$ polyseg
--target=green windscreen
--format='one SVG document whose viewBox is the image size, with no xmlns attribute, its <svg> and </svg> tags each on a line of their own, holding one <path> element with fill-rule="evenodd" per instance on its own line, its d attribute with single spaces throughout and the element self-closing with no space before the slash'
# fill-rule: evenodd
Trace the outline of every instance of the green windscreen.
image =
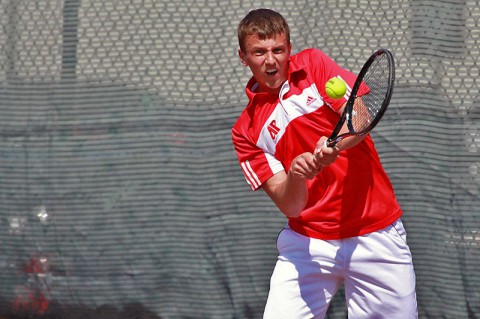
<svg viewBox="0 0 480 319">
<path fill-rule="evenodd" d="M 397 67 L 394 93 L 388 110 L 372 135 L 382 161 L 390 177 L 404 212 L 403 218 L 415 264 L 420 318 L 480 318 L 480 99 L 480 1 L 441 0 L 275 1 L 53 0 L 0 0 L 0 319 L 34 318 L 99 319 L 111 318 L 226 319 L 261 318 L 276 257 L 276 236 L 287 221 L 262 191 L 252 192 L 241 173 L 231 141 L 230 128 L 248 101 L 243 89 L 251 74 L 238 60 L 236 25 L 251 8 L 266 7 L 280 11 L 289 21 L 294 53 L 309 47 L 320 48 L 344 67 L 357 73 L 372 52 L 382 46 L 393 52 Z M 347 318 L 343 291 L 334 297 L 327 318 Z"/>
</svg>

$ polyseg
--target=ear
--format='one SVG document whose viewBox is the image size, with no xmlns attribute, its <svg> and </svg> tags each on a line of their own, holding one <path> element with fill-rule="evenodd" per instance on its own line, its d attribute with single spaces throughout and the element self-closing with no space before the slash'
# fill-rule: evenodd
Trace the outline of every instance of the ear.
<svg viewBox="0 0 480 319">
<path fill-rule="evenodd" d="M 244 66 L 248 66 L 247 61 L 246 63 L 245 55 L 241 49 L 239 47 L 238 52 L 238 54 L 241 62 Z"/>
</svg>

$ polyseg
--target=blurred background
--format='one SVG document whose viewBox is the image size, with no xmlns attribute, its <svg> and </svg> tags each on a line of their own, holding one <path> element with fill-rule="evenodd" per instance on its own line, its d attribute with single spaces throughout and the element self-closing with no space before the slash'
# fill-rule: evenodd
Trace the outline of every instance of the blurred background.
<svg viewBox="0 0 480 319">
<path fill-rule="evenodd" d="M 280 11 L 290 23 L 294 53 L 306 47 L 319 47 L 344 67 L 357 73 L 372 51 L 382 46 L 393 51 L 397 66 L 396 84 L 390 108 L 372 136 L 404 210 L 404 221 L 415 263 L 420 318 L 480 318 L 480 92 L 480 2 L 467 0 L 247 1 L 225 0 L 195 1 L 131 0 L 0 0 L 0 319 L 35 318 L 213 318 L 261 318 L 276 257 L 276 236 L 286 221 L 262 191 L 252 193 L 241 172 L 231 143 L 230 129 L 247 102 L 243 89 L 251 73 L 240 64 L 237 54 L 236 24 L 252 8 L 265 7 Z M 328 318 L 347 318 L 343 292 L 338 293 L 329 309 Z"/>
</svg>

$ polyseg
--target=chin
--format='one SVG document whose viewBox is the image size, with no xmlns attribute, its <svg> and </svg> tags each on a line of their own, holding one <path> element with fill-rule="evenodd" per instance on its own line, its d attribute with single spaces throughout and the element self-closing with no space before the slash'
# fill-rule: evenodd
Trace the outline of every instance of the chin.
<svg viewBox="0 0 480 319">
<path fill-rule="evenodd" d="M 278 91 L 280 90 L 283 83 L 276 83 L 272 85 L 266 85 L 266 88 L 268 88 L 268 90 L 273 91 Z"/>
</svg>

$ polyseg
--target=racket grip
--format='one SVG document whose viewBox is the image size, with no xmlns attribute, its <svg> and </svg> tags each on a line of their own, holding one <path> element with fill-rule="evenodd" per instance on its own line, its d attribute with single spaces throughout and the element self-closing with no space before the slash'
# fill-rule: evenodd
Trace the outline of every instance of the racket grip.
<svg viewBox="0 0 480 319">
<path fill-rule="evenodd" d="M 326 141 L 325 139 L 324 146 L 327 147 L 333 148 L 337 143 L 337 142 L 338 141 L 334 140 L 327 139 Z"/>
</svg>

